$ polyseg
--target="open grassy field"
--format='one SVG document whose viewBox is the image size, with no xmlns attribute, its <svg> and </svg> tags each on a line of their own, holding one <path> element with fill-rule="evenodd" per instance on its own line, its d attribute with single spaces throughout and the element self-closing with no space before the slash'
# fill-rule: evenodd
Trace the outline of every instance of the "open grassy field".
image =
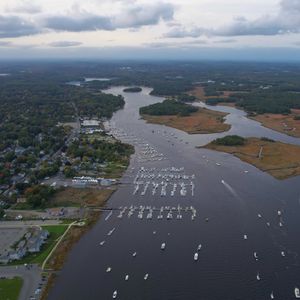
<svg viewBox="0 0 300 300">
<path fill-rule="evenodd" d="M 18 300 L 19 295 L 23 284 L 23 282 L 22 278 L 18 277 L 13 277 L 15 278 L 7 279 L 0 279 L 0 300 Z"/>
<path fill-rule="evenodd" d="M 81 189 L 73 188 L 69 187 L 57 192 L 51 200 L 51 204 L 55 206 L 87 206 L 85 205 L 92 206 L 101 206 L 105 203 L 115 190 L 114 188 L 108 189 L 103 189 L 87 188 Z"/>
<path fill-rule="evenodd" d="M 293 176 L 300 175 L 300 148 L 299 146 L 277 142 L 266 141 L 256 138 L 248 138 L 244 146 L 228 146 L 218 145 L 211 143 L 203 147 L 209 149 L 229 153 L 234 155 L 242 160 L 255 166 L 259 169 L 269 174 L 278 179 L 285 179 Z M 262 155 L 259 159 L 259 153 L 262 148 Z"/>
<path fill-rule="evenodd" d="M 266 114 L 258 115 L 251 118 L 259 122 L 264 126 L 271 129 L 284 133 L 288 135 L 296 137 L 300 137 L 300 120 L 295 120 L 295 117 L 300 116 L 300 110 L 292 110 L 292 114 L 287 115 L 279 114 Z"/>
<path fill-rule="evenodd" d="M 230 125 L 224 123 L 224 118 L 227 114 L 220 112 L 218 112 L 202 108 L 201 108 L 195 113 L 193 113 L 189 116 L 168 115 L 158 116 L 143 115 L 143 119 L 150 123 L 164 125 L 178 129 L 186 132 L 190 134 L 196 134 L 217 133 L 227 131 L 230 129 Z"/>
</svg>

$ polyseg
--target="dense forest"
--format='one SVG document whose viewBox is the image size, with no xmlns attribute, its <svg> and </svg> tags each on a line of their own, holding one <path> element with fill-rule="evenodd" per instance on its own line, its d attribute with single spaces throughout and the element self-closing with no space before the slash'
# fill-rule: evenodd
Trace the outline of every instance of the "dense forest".
<svg viewBox="0 0 300 300">
<path fill-rule="evenodd" d="M 140 114 L 155 115 L 157 116 L 162 115 L 175 115 L 188 116 L 192 113 L 198 111 L 198 108 L 188 105 L 184 103 L 173 100 L 165 100 L 161 103 L 156 103 L 148 106 L 142 107 L 140 109 Z"/>
</svg>

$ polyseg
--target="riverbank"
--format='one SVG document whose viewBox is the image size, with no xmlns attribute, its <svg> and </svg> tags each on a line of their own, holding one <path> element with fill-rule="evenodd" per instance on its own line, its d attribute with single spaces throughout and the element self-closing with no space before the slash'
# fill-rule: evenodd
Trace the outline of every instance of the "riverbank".
<svg viewBox="0 0 300 300">
<path fill-rule="evenodd" d="M 266 114 L 258 115 L 250 118 L 261 123 L 263 126 L 274 130 L 294 137 L 300 138 L 300 119 L 298 119 L 300 116 L 300 110 L 292 110 L 292 113 L 288 115 L 278 114 Z"/>
<path fill-rule="evenodd" d="M 197 112 L 193 113 L 188 116 L 172 115 L 164 115 L 160 116 L 146 115 L 142 115 L 143 119 L 148 123 L 163 125 L 175 128 L 186 132 L 190 134 L 203 134 L 218 133 L 227 131 L 232 127 L 228 124 L 224 123 L 225 119 L 223 118 L 228 114 L 224 113 L 210 110 L 204 108 L 200 108 Z"/>
<path fill-rule="evenodd" d="M 244 145 L 234 146 L 219 145 L 213 142 L 212 142 L 202 148 L 204 148 L 221 152 L 225 152 L 233 155 L 267 173 L 278 179 L 284 179 L 295 176 L 300 175 L 300 163 L 299 159 L 300 155 L 300 148 L 299 146 L 257 138 L 249 138 L 245 140 Z"/>
</svg>

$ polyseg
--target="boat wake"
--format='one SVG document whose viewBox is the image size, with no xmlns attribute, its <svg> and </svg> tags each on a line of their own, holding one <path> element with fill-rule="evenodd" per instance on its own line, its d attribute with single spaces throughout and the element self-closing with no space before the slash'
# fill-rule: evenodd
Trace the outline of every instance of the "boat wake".
<svg viewBox="0 0 300 300">
<path fill-rule="evenodd" d="M 237 198 L 239 198 L 239 197 L 235 190 L 227 183 L 223 180 L 221 180 L 221 182 L 231 194 Z"/>
</svg>

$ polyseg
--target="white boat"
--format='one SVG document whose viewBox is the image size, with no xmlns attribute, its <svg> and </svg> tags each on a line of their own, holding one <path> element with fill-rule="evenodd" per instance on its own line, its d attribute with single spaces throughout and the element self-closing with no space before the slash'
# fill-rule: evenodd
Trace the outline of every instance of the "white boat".
<svg viewBox="0 0 300 300">
<path fill-rule="evenodd" d="M 136 257 L 137 253 L 138 252 L 135 252 L 131 255 L 134 257 Z"/>
<path fill-rule="evenodd" d="M 266 223 L 268 227 L 270 227 L 270 223 L 268 222 Z"/>
<path fill-rule="evenodd" d="M 258 272 L 256 277 L 259 282 L 260 278 L 261 280 L 260 275 Z"/>
<path fill-rule="evenodd" d="M 281 251 L 281 256 L 284 257 L 286 256 L 284 251 Z"/>
<path fill-rule="evenodd" d="M 117 291 L 116 289 L 113 293 L 113 294 L 112 298 L 115 299 L 117 298 Z"/>
<path fill-rule="evenodd" d="M 149 274 L 147 272 L 144 277 L 144 280 L 147 280 L 149 276 Z"/>
<path fill-rule="evenodd" d="M 255 254 L 253 254 L 255 259 L 258 260 L 258 256 L 256 252 L 253 253 Z"/>
<path fill-rule="evenodd" d="M 247 235 L 244 235 L 244 240 L 247 240 Z"/>
<path fill-rule="evenodd" d="M 258 214 L 258 218 L 262 218 L 261 214 Z"/>
<path fill-rule="evenodd" d="M 164 244 L 163 242 L 161 245 L 161 250 L 164 250 L 166 246 L 165 242 Z"/>
<path fill-rule="evenodd" d="M 278 212 L 278 216 L 282 216 L 280 215 L 282 214 L 280 210 L 278 210 L 277 214 Z"/>
<path fill-rule="evenodd" d="M 272 299 L 274 299 L 274 295 L 273 292 L 271 292 L 270 297 Z"/>
<path fill-rule="evenodd" d="M 201 243 L 200 245 L 199 243 L 197 250 L 198 251 L 200 251 L 202 247 Z"/>
<path fill-rule="evenodd" d="M 197 261 L 198 259 L 198 253 L 195 253 L 194 256 L 194 260 Z"/>
<path fill-rule="evenodd" d="M 125 277 L 125 281 L 128 281 L 129 277 L 129 275 L 126 275 Z"/>
<path fill-rule="evenodd" d="M 107 274 L 109 272 L 111 272 L 112 268 L 110 267 L 109 266 L 106 270 Z"/>
<path fill-rule="evenodd" d="M 282 222 L 280 222 L 279 225 L 281 228 L 283 226 Z"/>
<path fill-rule="evenodd" d="M 299 288 L 295 287 L 294 293 L 295 291 L 295 296 L 297 299 L 300 298 L 300 292 Z"/>
<path fill-rule="evenodd" d="M 221 164 L 220 163 L 216 163 L 217 166 L 221 166 Z"/>
<path fill-rule="evenodd" d="M 101 244 L 99 245 L 103 246 L 105 242 L 106 241 L 103 241 L 99 243 Z"/>
</svg>

